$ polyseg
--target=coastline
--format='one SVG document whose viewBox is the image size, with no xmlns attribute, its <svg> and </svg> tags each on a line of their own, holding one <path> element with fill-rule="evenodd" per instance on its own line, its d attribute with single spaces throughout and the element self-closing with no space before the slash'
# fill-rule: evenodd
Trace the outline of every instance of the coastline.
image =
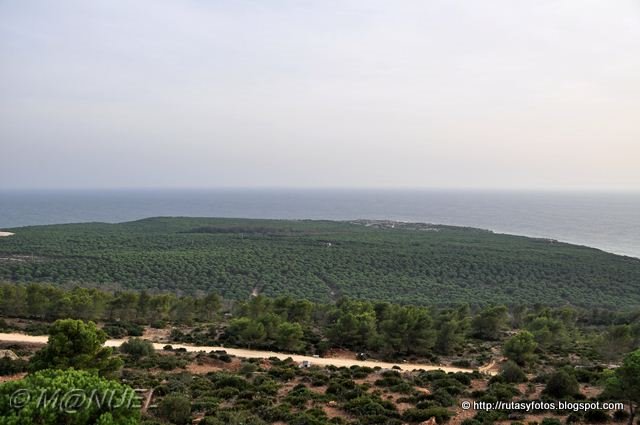
<svg viewBox="0 0 640 425">
<path fill-rule="evenodd" d="M 443 228 L 450 227 L 491 233 L 499 235 L 514 237 L 520 237 L 555 244 L 563 244 L 572 245 L 577 247 L 597 250 L 609 254 L 640 260 L 640 254 L 635 254 L 627 252 L 610 250 L 581 242 L 559 239 L 553 237 L 522 233 L 516 233 L 493 229 L 470 226 L 455 224 L 433 223 L 411 221 L 390 219 L 355 219 L 353 220 L 336 220 L 365 226 L 366 227 L 389 228 L 401 228 L 419 231 L 438 231 L 438 228 Z"/>
<path fill-rule="evenodd" d="M 270 220 L 311 220 L 328 221 L 348 223 L 370 227 L 393 229 L 400 229 L 422 231 L 438 231 L 438 228 L 443 228 L 450 227 L 490 233 L 513 237 L 521 237 L 551 243 L 572 245 L 578 247 L 597 250 L 609 254 L 630 258 L 636 260 L 640 260 L 640 254 L 617 250 L 612 250 L 579 241 L 574 241 L 536 234 L 516 233 L 508 231 L 451 223 L 437 223 L 397 219 L 378 219 L 358 218 L 354 219 L 290 218 L 283 218 L 233 217 L 229 216 L 225 217 L 212 216 L 208 217 L 190 216 L 183 216 L 181 217 L 204 218 L 210 218 Z M 17 226 L 16 229 L 24 227 L 59 225 L 73 224 L 94 223 L 97 221 L 88 221 L 49 223 L 39 223 Z M 175 216 L 162 216 L 144 217 L 139 219 L 119 221 L 98 221 L 99 223 L 112 224 L 121 224 L 151 218 L 170 218 Z M 0 237 L 7 237 L 16 234 L 12 232 L 0 231 Z"/>
<path fill-rule="evenodd" d="M 551 192 L 471 190 L 372 190 L 346 189 L 342 190 L 314 189 L 242 189 L 160 190 L 102 190 L 0 191 L 2 202 L 0 206 L 0 230 L 15 232 L 18 227 L 36 225 L 89 222 L 118 223 L 160 216 L 207 217 L 230 217 L 259 219 L 322 220 L 350 221 L 355 219 L 386 220 L 430 223 L 490 230 L 496 233 L 556 240 L 571 244 L 591 247 L 614 254 L 640 258 L 640 219 L 637 213 L 640 209 L 640 192 Z"/>
</svg>

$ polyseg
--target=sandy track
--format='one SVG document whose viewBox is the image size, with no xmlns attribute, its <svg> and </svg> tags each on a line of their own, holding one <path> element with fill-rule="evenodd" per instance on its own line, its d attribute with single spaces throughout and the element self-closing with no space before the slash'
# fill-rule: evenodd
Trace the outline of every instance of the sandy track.
<svg viewBox="0 0 640 425">
<path fill-rule="evenodd" d="M 14 235 L 14 233 L 8 232 L 0 231 L 0 237 L 6 237 Z"/>
<path fill-rule="evenodd" d="M 309 361 L 312 365 L 346 367 L 355 366 L 380 367 L 384 369 L 398 366 L 401 370 L 408 371 L 421 369 L 426 371 L 431 370 L 442 370 L 446 372 L 472 372 L 473 370 L 469 369 L 445 366 L 405 363 L 391 363 L 369 360 L 361 361 L 353 359 L 343 358 L 318 358 L 310 356 L 255 350 L 210 346 L 199 346 L 175 344 L 171 344 L 174 349 L 179 348 L 183 348 L 190 352 L 199 352 L 203 351 L 208 352 L 214 350 L 224 350 L 230 355 L 245 358 L 266 358 L 275 357 L 282 360 L 290 358 L 296 362 Z M 17 333 L 0 333 L 0 341 L 4 341 L 28 343 L 46 343 L 49 336 L 33 336 Z M 113 339 L 106 341 L 105 346 L 118 347 L 127 339 Z M 167 344 L 153 343 L 156 349 L 161 350 Z"/>
</svg>

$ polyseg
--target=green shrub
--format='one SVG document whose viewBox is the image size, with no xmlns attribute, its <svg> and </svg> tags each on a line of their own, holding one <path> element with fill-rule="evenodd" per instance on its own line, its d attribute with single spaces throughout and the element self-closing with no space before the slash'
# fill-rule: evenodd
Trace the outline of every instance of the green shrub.
<svg viewBox="0 0 640 425">
<path fill-rule="evenodd" d="M 16 359 L 14 360 L 8 357 L 2 357 L 0 360 L 0 376 L 11 375 L 24 372 L 27 370 L 28 362 L 22 359 Z"/>
<path fill-rule="evenodd" d="M 121 352 L 130 356 L 135 359 L 137 359 L 154 354 L 155 350 L 153 344 L 149 341 L 138 338 L 132 338 L 120 345 L 120 350 Z"/>
<path fill-rule="evenodd" d="M 158 405 L 157 409 L 157 413 L 159 417 L 177 425 L 185 425 L 191 422 L 191 404 L 188 398 L 180 394 L 169 394 L 162 399 Z"/>
<path fill-rule="evenodd" d="M 102 329 L 109 337 L 114 338 L 123 338 L 127 336 L 133 336 L 138 337 L 143 335 L 144 328 L 142 326 L 131 323 L 120 322 L 116 323 L 110 323 L 105 325 Z"/>
<path fill-rule="evenodd" d="M 527 379 L 526 375 L 522 369 L 513 361 L 509 360 L 502 366 L 501 371 L 499 376 L 503 378 L 505 382 L 510 383 L 521 383 L 526 381 Z"/>
<path fill-rule="evenodd" d="M 543 393 L 544 395 L 552 397 L 556 399 L 562 399 L 575 396 L 579 391 L 579 385 L 575 377 L 564 370 L 559 370 L 550 376 Z"/>
<path fill-rule="evenodd" d="M 430 398 L 437 403 L 442 406 L 449 407 L 454 405 L 456 400 L 449 393 L 445 388 L 439 388 L 433 392 Z"/>
<path fill-rule="evenodd" d="M 102 378 L 93 373 L 73 369 L 63 370 L 47 369 L 29 375 L 24 379 L 3 383 L 0 387 L 0 424 L 21 424 L 56 425 L 60 424 L 79 425 L 107 424 L 114 425 L 136 425 L 140 419 L 140 413 L 139 408 L 122 401 L 127 400 L 134 394 L 132 389 L 115 381 Z M 69 394 L 72 390 L 75 395 L 83 394 L 93 397 L 108 397 L 116 403 L 101 402 L 103 403 L 84 402 L 70 411 L 64 409 L 62 404 L 53 402 L 41 403 L 43 394 L 48 395 L 48 399 L 52 401 L 55 394 Z M 9 404 L 10 396 L 20 391 L 26 403 L 19 410 Z"/>
<path fill-rule="evenodd" d="M 460 359 L 452 362 L 452 365 L 457 367 L 464 368 L 471 368 L 471 366 L 472 366 L 470 361 L 466 359 Z"/>
<path fill-rule="evenodd" d="M 595 409 L 585 411 L 584 418 L 585 422 L 590 423 L 604 423 L 609 422 L 611 418 L 608 413 L 602 410 Z"/>
<path fill-rule="evenodd" d="M 171 355 L 158 355 L 154 356 L 156 364 L 158 367 L 164 370 L 173 370 L 173 369 L 185 367 L 187 363 L 187 360 L 181 359 L 175 356 Z"/>
<path fill-rule="evenodd" d="M 50 325 L 49 324 L 39 323 L 30 323 L 25 327 L 24 332 L 29 335 L 36 335 L 36 336 L 49 334 L 50 329 Z"/>
<path fill-rule="evenodd" d="M 162 329 L 166 328 L 167 324 L 168 323 L 164 320 L 155 320 L 150 323 L 150 327 L 156 329 Z"/>
<path fill-rule="evenodd" d="M 364 395 L 350 400 L 342 407 L 348 412 L 358 416 L 377 415 L 386 415 L 389 413 L 395 413 L 395 408 L 392 404 L 384 402 L 381 400 L 373 398 L 368 395 Z"/>
<path fill-rule="evenodd" d="M 358 397 L 364 393 L 363 389 L 353 381 L 349 379 L 335 379 L 330 382 L 325 393 L 329 395 L 335 396 L 336 399 L 341 400 L 350 400 Z"/>
<path fill-rule="evenodd" d="M 421 422 L 429 419 L 434 416 L 438 424 L 441 424 L 448 421 L 453 415 L 453 413 L 447 409 L 443 407 L 434 407 L 426 409 L 411 408 L 406 410 L 402 415 L 402 419 L 409 422 Z"/>
</svg>

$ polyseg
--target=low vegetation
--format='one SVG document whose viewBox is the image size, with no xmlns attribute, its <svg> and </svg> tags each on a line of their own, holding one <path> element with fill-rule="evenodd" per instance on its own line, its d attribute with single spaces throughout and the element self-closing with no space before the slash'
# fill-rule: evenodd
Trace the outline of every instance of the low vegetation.
<svg viewBox="0 0 640 425">
<path fill-rule="evenodd" d="M 373 320 L 371 328 L 363 328 L 358 344 L 370 344 L 362 335 L 391 329 L 389 321 L 397 320 L 402 332 L 412 332 L 412 325 L 430 325 L 444 318 L 470 323 L 460 339 L 466 360 L 473 351 L 486 361 L 494 359 L 498 373 L 492 377 L 479 372 L 462 373 L 416 370 L 412 372 L 356 366 L 346 368 L 306 365 L 276 358 L 243 360 L 230 356 L 223 351 L 192 353 L 168 345 L 157 351 L 149 341 L 133 336 L 116 351 L 103 347 L 107 334 L 94 323 L 62 318 L 49 326 L 49 344 L 40 349 L 14 347 L 22 358 L 2 360 L 3 374 L 22 378 L 25 370 L 30 371 L 26 377 L 0 386 L 0 424 L 52 424 L 65 423 L 81 425 L 188 424 L 195 420 L 202 424 L 370 424 L 417 424 L 432 418 L 442 425 L 461 414 L 460 403 L 464 400 L 488 402 L 521 400 L 623 401 L 628 409 L 619 411 L 592 410 L 584 412 L 545 410 L 534 412 L 545 416 L 541 422 L 552 425 L 562 416 L 565 422 L 600 423 L 616 420 L 632 424 L 640 397 L 640 350 L 627 354 L 620 352 L 621 366 L 612 370 L 606 367 L 593 344 L 606 339 L 600 335 L 612 331 L 592 324 L 584 326 L 567 310 L 540 309 L 536 312 L 508 311 L 503 320 L 495 324 L 498 308 L 492 307 L 470 316 L 463 310 L 437 312 L 434 317 L 426 310 L 387 304 L 369 304 L 361 301 L 344 302 L 326 315 L 327 336 L 339 322 L 338 334 L 351 329 L 344 324 L 361 315 Z M 307 311 L 293 300 L 256 297 L 232 308 L 241 317 L 223 320 L 217 315 L 218 325 L 175 326 L 168 339 L 202 338 L 199 329 L 207 329 L 208 338 L 231 341 L 234 334 L 248 328 L 265 329 L 264 334 L 252 330 L 243 337 L 255 344 L 266 344 L 269 339 L 265 324 L 273 322 L 277 331 L 283 322 L 322 326 L 313 319 L 314 305 Z M 8 401 L 16 391 L 56 393 L 72 388 L 124 392 L 136 387 L 143 390 L 141 401 L 133 406 L 88 404 L 73 413 L 38 404 L 17 407 Z M 434 324 L 434 332 L 413 336 L 418 347 L 409 347 L 402 336 L 387 335 L 391 349 L 402 349 L 403 356 L 420 354 L 425 358 L 433 357 L 438 326 Z M 472 410 L 464 425 L 491 425 L 495 422 L 517 418 L 526 419 L 529 413 L 509 410 Z M 575 342 L 573 347 L 557 348 L 537 323 L 541 317 L 551 320 L 560 340 L 569 335 Z M 486 339 L 477 339 L 479 325 L 490 316 L 497 334 L 481 335 Z M 512 329 L 516 312 L 524 314 L 519 323 L 530 331 Z M 387 344 L 378 342 L 377 355 L 388 355 Z M 16 319 L 4 319 L 3 329 L 12 330 Z M 511 360 L 494 355 L 497 349 Z M 154 404 L 144 404 L 145 397 L 150 397 Z M 598 391 L 584 393 L 590 386 Z"/>
</svg>

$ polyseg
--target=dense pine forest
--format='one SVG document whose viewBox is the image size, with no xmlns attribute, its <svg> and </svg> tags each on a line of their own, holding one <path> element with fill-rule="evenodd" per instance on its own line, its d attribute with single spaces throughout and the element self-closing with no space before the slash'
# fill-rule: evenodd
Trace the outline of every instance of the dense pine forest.
<svg viewBox="0 0 640 425">
<path fill-rule="evenodd" d="M 98 223 L 36 226 L 8 229 L 16 235 L 0 238 L 0 280 L 19 282 L 50 282 L 67 285 L 79 284 L 110 289 L 145 289 L 151 292 L 172 291 L 183 294 L 202 294 L 214 291 L 228 299 L 246 299 L 250 294 L 285 295 L 321 302 L 336 301 L 343 297 L 421 305 L 488 304 L 530 304 L 592 306 L 624 308 L 640 306 L 640 260 L 549 240 L 498 234 L 477 229 L 419 224 L 361 221 L 354 222 L 261 220 L 204 218 L 151 218 L 137 221 L 117 224 Z"/>
<path fill-rule="evenodd" d="M 276 298 L 257 296 L 242 300 L 227 300 L 214 293 L 203 296 L 179 296 L 169 293 L 151 294 L 145 291 L 107 291 L 77 287 L 67 290 L 53 284 L 38 284 L 0 283 L 0 332 L 17 330 L 35 334 L 47 334 L 54 320 L 70 318 L 95 321 L 103 324 L 103 329 L 110 337 L 141 336 L 144 328 L 164 329 L 171 328 L 171 342 L 211 346 L 220 345 L 323 355 L 334 348 L 365 352 L 378 358 L 395 361 L 401 359 L 437 362 L 437 356 L 454 356 L 449 359 L 476 366 L 487 362 L 487 347 L 482 347 L 482 341 L 502 342 L 516 331 L 527 331 L 539 347 L 554 353 L 579 355 L 584 358 L 611 361 L 630 351 L 640 348 L 640 310 L 617 312 L 606 309 L 532 306 L 491 306 L 475 309 L 462 305 L 451 308 L 425 307 L 346 299 L 330 304 L 315 303 L 283 296 Z M 18 327 L 11 326 L 9 318 L 26 319 L 33 322 L 24 327 L 21 319 Z"/>
</svg>

